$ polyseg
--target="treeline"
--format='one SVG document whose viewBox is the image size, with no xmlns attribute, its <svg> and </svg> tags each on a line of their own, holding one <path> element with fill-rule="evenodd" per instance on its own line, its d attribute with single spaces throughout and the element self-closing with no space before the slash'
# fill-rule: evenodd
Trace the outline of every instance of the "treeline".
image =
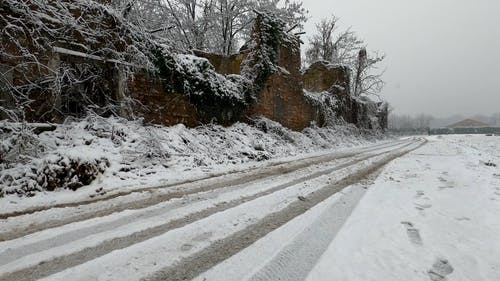
<svg viewBox="0 0 500 281">
<path fill-rule="evenodd" d="M 425 114 L 420 114 L 415 116 L 405 115 L 390 114 L 388 120 L 388 128 L 395 130 L 424 130 L 430 128 L 431 122 L 434 118 L 433 116 Z"/>
<path fill-rule="evenodd" d="M 389 129 L 396 130 L 425 130 L 431 128 L 442 128 L 465 119 L 471 119 L 483 122 L 493 127 L 500 127 L 500 112 L 489 115 L 478 115 L 470 116 L 458 115 L 454 115 L 449 117 L 441 118 L 437 118 L 431 115 L 425 114 L 419 114 L 414 116 L 402 114 L 390 114 L 388 120 L 388 125 Z"/>
<path fill-rule="evenodd" d="M 287 0 L 283 1 L 279 0 L 112 0 L 113 7 L 121 13 L 123 17 L 158 37 L 166 40 L 170 46 L 182 52 L 195 49 L 215 53 L 228 55 L 237 52 L 242 45 L 249 41 L 256 15 L 255 11 L 261 11 L 274 14 L 277 18 L 287 23 L 287 30 L 300 32 L 307 19 L 307 13 L 301 1 Z"/>
</svg>

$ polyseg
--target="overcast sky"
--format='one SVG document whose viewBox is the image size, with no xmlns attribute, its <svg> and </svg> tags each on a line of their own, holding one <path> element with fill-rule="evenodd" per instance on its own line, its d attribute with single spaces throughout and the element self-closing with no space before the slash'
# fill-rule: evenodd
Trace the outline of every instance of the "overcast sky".
<svg viewBox="0 0 500 281">
<path fill-rule="evenodd" d="M 387 69 L 383 79 L 388 83 L 381 95 L 392 104 L 397 114 L 412 114 L 425 113 L 440 117 L 456 114 L 473 115 L 500 112 L 500 0 L 321 0 L 303 0 L 305 8 L 309 10 L 310 19 L 306 26 L 306 33 L 311 34 L 314 30 L 314 26 L 320 19 L 333 14 L 341 18 L 342 27 L 351 27 L 368 45 L 368 49 L 381 51 L 387 55 L 386 61 Z"/>
</svg>

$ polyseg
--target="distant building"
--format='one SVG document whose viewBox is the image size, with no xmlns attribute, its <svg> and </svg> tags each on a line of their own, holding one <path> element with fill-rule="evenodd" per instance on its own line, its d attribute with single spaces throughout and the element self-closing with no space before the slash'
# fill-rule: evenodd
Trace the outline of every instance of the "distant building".
<svg viewBox="0 0 500 281">
<path fill-rule="evenodd" d="M 431 129 L 429 133 L 434 135 L 439 134 L 500 134 L 500 128 L 498 127 L 492 126 L 486 123 L 479 121 L 471 119 L 466 119 L 450 125 L 444 128 Z"/>
<path fill-rule="evenodd" d="M 453 124 L 447 126 L 447 128 L 476 128 L 491 127 L 489 124 L 479 121 L 471 119 L 467 119 L 463 120 Z"/>
</svg>

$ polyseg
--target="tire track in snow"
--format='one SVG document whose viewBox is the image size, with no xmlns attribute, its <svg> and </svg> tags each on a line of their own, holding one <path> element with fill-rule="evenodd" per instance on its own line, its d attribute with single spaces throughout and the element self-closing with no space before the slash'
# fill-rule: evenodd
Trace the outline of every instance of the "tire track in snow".
<svg viewBox="0 0 500 281">
<path fill-rule="evenodd" d="M 91 208 L 86 212 L 75 212 L 75 214 L 62 219 L 40 221 L 35 219 L 26 227 L 17 228 L 0 233 L 0 242 L 10 240 L 47 229 L 56 227 L 75 222 L 82 221 L 98 217 L 103 217 L 110 214 L 126 210 L 134 210 L 141 209 L 158 204 L 162 202 L 183 197 L 184 196 L 220 189 L 227 186 L 238 185 L 264 179 L 272 176 L 292 173 L 302 168 L 335 160 L 339 160 L 386 148 L 396 147 L 409 142 L 407 141 L 399 141 L 372 146 L 356 152 L 344 153 L 335 153 L 308 158 L 282 163 L 268 167 L 259 168 L 255 171 L 240 172 L 236 173 L 239 177 L 228 179 L 216 180 L 226 174 L 199 180 L 190 181 L 187 183 L 181 183 L 159 187 L 146 188 L 139 191 L 128 191 L 123 194 L 106 198 L 101 198 L 97 200 L 91 200 L 87 202 L 78 202 L 59 205 L 55 207 L 47 207 L 40 210 L 28 210 L 24 213 L 20 213 L 0 214 L 0 219 L 21 216 L 28 216 L 35 213 L 52 209 L 59 209 L 66 214 L 74 212 L 70 208 L 74 208 L 82 206 L 109 202 L 110 207 Z M 151 193 L 148 198 L 122 203 L 113 203 L 112 200 L 122 196 L 129 195 L 133 193 L 143 193 L 146 192 Z M 199 184 L 199 186 L 184 189 L 185 185 L 191 184 Z M 150 192 L 164 189 L 166 193 L 154 194 Z M 208 180 L 216 181 L 213 183 L 202 183 Z M 175 189 L 175 191 L 165 190 L 168 188 Z"/>
<path fill-rule="evenodd" d="M 342 197 L 337 204 L 331 206 L 317 218 L 315 222 L 296 237 L 275 256 L 246 281 L 270 281 L 279 280 L 296 281 L 305 280 L 310 272 L 343 225 L 356 206 L 358 201 L 361 199 L 365 192 L 360 188 L 356 191 L 352 191 Z M 370 176 L 378 173 L 371 173 Z"/>
<path fill-rule="evenodd" d="M 166 281 L 191 280 L 224 260 L 239 252 L 267 234 L 283 225 L 348 186 L 367 178 L 388 163 L 393 160 L 405 154 L 422 146 L 426 142 L 421 142 L 411 148 L 388 156 L 370 165 L 334 184 L 330 184 L 311 194 L 304 200 L 298 200 L 291 203 L 284 209 L 275 213 L 270 214 L 258 222 L 221 240 L 216 241 L 208 247 L 189 257 L 185 258 L 174 265 L 160 270 L 143 280 Z"/>
<path fill-rule="evenodd" d="M 290 164 L 293 166 L 284 170 L 294 169 L 298 169 L 306 167 L 310 165 L 332 160 L 346 158 L 362 153 L 367 152 L 385 147 L 389 147 L 397 143 L 403 143 L 408 140 L 400 140 L 394 142 L 372 145 L 355 152 L 336 152 L 329 154 L 310 157 L 299 159 L 275 162 L 271 163 L 268 166 L 256 168 L 264 170 L 262 174 L 253 174 L 254 168 L 242 170 L 230 171 L 219 173 L 214 173 L 207 176 L 169 184 L 165 184 L 160 186 L 153 186 L 142 188 L 138 187 L 137 189 L 120 191 L 115 193 L 109 193 L 102 196 L 74 202 L 54 204 L 49 206 L 41 206 L 25 210 L 5 213 L 0 213 L 0 219 L 6 219 L 11 217 L 15 217 L 32 214 L 38 212 L 56 208 L 61 208 L 74 207 L 92 204 L 98 202 L 107 201 L 135 193 L 140 193 L 149 192 L 154 190 L 170 188 L 188 184 L 197 183 L 212 179 L 223 177 L 230 174 L 238 173 L 249 174 L 241 176 L 249 181 L 261 175 L 265 177 L 267 173 L 272 173 L 276 168 L 278 171 L 285 165 Z M 226 181 L 223 179 L 218 183 L 226 185 L 232 185 L 239 179 Z"/>
</svg>

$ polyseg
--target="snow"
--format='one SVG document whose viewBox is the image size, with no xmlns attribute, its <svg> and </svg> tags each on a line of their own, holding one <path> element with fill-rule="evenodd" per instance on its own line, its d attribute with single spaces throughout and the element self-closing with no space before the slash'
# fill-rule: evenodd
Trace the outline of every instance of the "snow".
<svg viewBox="0 0 500 281">
<path fill-rule="evenodd" d="M 500 280 L 500 247 L 496 239 L 500 236 L 500 140 L 498 136 L 471 135 L 427 136 L 427 144 L 389 163 L 376 179 L 348 187 L 262 237 L 252 244 L 198 276 L 195 280 L 275 280 L 282 277 L 286 280 L 411 280 Z M 183 259 L 196 256 L 236 233 L 255 226 L 269 215 L 278 213 L 292 204 L 349 175 L 355 174 L 384 157 L 380 152 L 392 150 L 391 146 L 380 145 L 371 155 L 379 155 L 341 169 L 332 168 L 350 162 L 353 158 L 339 159 L 302 168 L 291 174 L 277 174 L 251 182 L 226 186 L 215 190 L 188 195 L 136 210 L 126 210 L 44 230 L 11 240 L 0 242 L 0 273 L 4 274 L 45 263 L 59 257 L 63 263 L 65 258 L 119 239 L 131 239 L 129 244 L 115 248 L 83 263 L 75 264 L 44 278 L 50 280 L 134 280 L 150 277 L 157 272 L 175 265 Z M 26 216 L 31 219 L 50 220 L 52 216 L 62 219 L 64 213 L 82 214 L 108 207 L 103 201 L 76 209 L 69 208 L 44 211 Z M 221 208 L 200 218 L 158 233 L 143 240 L 133 240 L 136 235 L 212 208 Z M 30 221 L 22 216 L 13 220 L 4 220 L 0 228 L 7 229 L 29 225 Z M 120 204 L 144 195 L 131 193 L 112 204 Z M 400 147 L 413 140 L 406 138 L 405 142 L 392 143 Z M 230 202 L 238 203 L 227 208 L 221 207 Z M 187 185 L 179 188 L 184 191 L 194 187 Z M 259 164 L 260 169 L 266 169 L 266 164 Z M 284 187 L 268 193 L 279 185 Z M 226 175 L 237 178 L 238 174 Z M 312 173 L 318 176 L 308 178 Z"/>
<path fill-rule="evenodd" d="M 239 123 L 227 128 L 215 125 L 207 125 L 191 129 L 181 125 L 169 127 L 143 125 L 140 121 L 129 121 L 117 118 L 102 118 L 95 115 L 91 115 L 84 120 L 67 122 L 58 126 L 54 132 L 44 132 L 38 135 L 23 131 L 0 134 L 1 151 L 4 161 L 0 174 L 1 192 L 7 193 L 0 200 L 3 212 L 23 210 L 30 207 L 43 206 L 86 200 L 96 197 L 110 196 L 118 192 L 175 183 L 249 169 L 293 157 L 304 157 L 309 155 L 325 153 L 341 147 L 351 147 L 369 143 L 381 139 L 380 135 L 360 135 L 356 129 L 348 125 L 326 128 L 309 128 L 301 132 L 293 132 L 272 121 L 261 119 L 255 126 Z M 39 175 L 43 175 L 46 167 L 58 168 L 64 162 L 101 161 L 104 158 L 110 166 L 89 185 L 74 191 L 59 188 L 52 192 L 48 192 L 38 183 Z M 9 192 L 36 195 L 30 198 L 8 195 Z M 29 140 L 24 142 L 22 147 L 17 146 L 16 141 L 22 137 Z M 20 155 L 25 155 L 25 160 L 19 159 Z M 24 153 L 18 153 L 22 148 Z M 103 188 L 102 192 L 95 191 Z"/>
<path fill-rule="evenodd" d="M 9 249 L 20 248 L 27 246 L 33 247 L 33 244 L 42 242 L 55 237 L 60 240 L 65 236 L 71 236 L 72 242 L 71 247 L 49 251 L 49 256 L 56 256 L 65 254 L 68 250 L 73 251 L 93 246 L 111 238 L 121 237 L 165 223 L 218 205 L 223 203 L 257 194 L 307 175 L 313 171 L 329 170 L 329 165 L 338 164 L 336 160 L 331 163 L 319 165 L 295 172 L 293 175 L 277 176 L 250 184 L 240 185 L 230 188 L 221 189 L 216 192 L 205 192 L 194 195 L 172 200 L 139 210 L 127 210 L 104 218 L 98 218 L 70 224 L 54 229 L 50 229 L 17 239 L 0 243 L 0 249 L 7 249 L 0 257 L 1 262 L 6 262 L 6 257 L 10 260 L 15 260 L 13 252 L 9 252 Z M 90 228 L 94 231 L 103 225 L 111 224 L 116 220 L 133 216 L 142 218 L 141 222 L 132 225 L 126 224 L 119 227 L 115 226 L 96 238 L 75 240 L 85 228 Z M 33 265 L 44 258 L 43 253 L 37 253 L 36 257 L 30 257 L 25 260 Z M 19 219 L 1 224 L 4 229 L 13 228 L 13 223 L 20 223 Z M 11 269 L 22 264 L 17 260 L 15 265 L 3 267 Z M 92 211 L 98 211 L 99 207 L 91 206 Z M 206 199 L 202 201 L 193 197 L 201 197 Z M 75 229 L 79 230 L 77 236 L 73 233 Z M 40 219 L 47 218 L 47 212 Z M 64 218 L 59 214 L 58 219 Z M 81 207 L 78 212 L 83 213 Z M 58 216 L 57 212 L 51 213 Z M 127 202 L 122 198 L 121 202 Z"/>
<path fill-rule="evenodd" d="M 370 147 L 366 153 L 374 157 L 343 168 L 335 168 L 352 162 L 352 158 L 338 159 L 306 167 L 289 174 L 283 175 L 279 173 L 253 182 L 234 185 L 163 202 L 153 206 L 137 210 L 128 210 L 48 229 L 11 240 L 0 242 L 0 275 L 30 267 L 35 267 L 58 258 L 63 262 L 71 256 L 114 241 L 119 238 L 132 239 L 133 244 L 123 248 L 112 251 L 87 262 L 77 265 L 70 263 L 70 267 L 46 278 L 49 280 L 123 280 L 137 280 L 187 257 L 205 249 L 218 241 L 252 225 L 272 213 L 279 212 L 294 202 L 300 202 L 299 195 L 306 196 L 360 170 L 384 157 L 380 152 L 391 151 L 395 147 L 404 147 L 408 142 L 394 142 L 377 146 L 374 152 Z M 242 204 L 215 212 L 192 223 L 175 227 L 163 233 L 159 232 L 147 240 L 134 240 L 137 234 L 190 216 L 234 201 Z M 336 205 L 337 211 L 330 211 L 330 216 L 343 209 L 346 202 L 342 193 L 328 201 Z M 357 188 L 345 190 L 345 194 L 350 194 L 356 200 L 360 198 L 364 190 Z M 57 213 L 46 211 L 39 219 L 48 219 Z M 305 226 L 296 225 L 291 228 L 295 231 L 297 237 Z M 79 216 L 84 209 L 74 210 L 68 208 L 60 210 L 65 213 L 79 212 Z M 322 218 L 311 219 L 315 225 L 322 224 Z M 321 203 L 315 213 L 324 213 Z M 355 159 L 365 159 L 366 154 L 355 156 Z M 2 229 L 13 227 L 7 223 L 2 225 Z M 259 193 L 259 197 L 242 200 Z M 271 193 L 265 191 L 278 188 Z M 328 209 L 332 206 L 325 203 Z M 302 222 L 310 220 L 298 219 Z M 309 237 L 315 233 L 309 232 Z M 280 231 L 286 234 L 292 233 Z"/>
<path fill-rule="evenodd" d="M 304 96 L 317 104 L 322 105 L 327 105 L 330 107 L 335 106 L 338 102 L 332 94 L 327 91 L 321 92 L 322 93 L 311 92 L 304 89 Z"/>
<path fill-rule="evenodd" d="M 489 162 L 500 164 L 500 139 L 495 137 L 462 135 L 429 137 L 429 144 L 391 163 L 370 188 L 357 207 L 309 275 L 307 280 L 348 280 L 352 281 L 381 280 L 468 280 L 500 280 L 500 245 L 497 240 L 500 235 L 500 168 L 484 165 Z"/>
<path fill-rule="evenodd" d="M 241 102 L 246 102 L 246 98 L 241 88 L 242 85 L 236 83 L 225 76 L 214 71 L 214 68 L 206 58 L 202 58 L 194 55 L 184 54 L 176 54 L 173 56 L 180 73 L 182 73 L 189 78 L 184 81 L 185 85 L 183 87 L 193 89 L 193 94 L 202 95 L 207 94 L 207 89 L 199 88 L 201 84 L 206 84 L 214 94 L 236 99 Z M 243 82 L 243 80 L 234 80 L 239 82 Z M 244 79 L 241 75 L 239 79 Z M 234 77 L 238 75 L 233 75 Z"/>
<path fill-rule="evenodd" d="M 346 173 L 352 172 L 353 168 L 349 167 L 282 190 L 219 213 L 178 230 L 174 230 L 165 234 L 135 245 L 122 251 L 102 257 L 105 261 L 95 260 L 83 266 L 67 271 L 71 275 L 76 269 L 83 280 L 96 277 L 93 273 L 86 275 L 82 272 L 103 272 L 99 268 L 104 264 L 109 265 L 111 261 L 113 265 L 102 270 L 114 271 L 112 275 L 119 279 L 122 273 L 118 274 L 114 268 L 119 268 L 120 272 L 124 271 L 122 262 L 130 262 L 129 258 L 143 255 L 136 251 L 147 252 L 147 256 L 141 264 L 141 271 L 134 274 L 143 275 L 167 265 L 199 248 L 193 246 L 193 251 L 186 251 L 178 252 L 177 248 L 185 242 L 186 238 L 207 232 L 214 233 L 207 243 L 213 242 L 250 225 L 266 215 L 280 210 L 297 200 L 297 193 L 306 196 L 333 180 L 342 178 Z M 179 208 L 172 208 L 176 201 L 163 203 L 153 207 L 164 209 L 159 214 L 132 224 L 127 224 L 107 230 L 95 235 L 89 235 L 77 240 L 72 240 L 72 244 L 52 248 L 22 257 L 0 266 L 0 272 L 8 272 L 37 264 L 53 257 L 66 255 L 79 250 L 98 245 L 104 241 L 119 237 L 123 237 L 194 213 L 232 200 L 261 192 L 289 181 L 289 177 L 280 177 L 262 182 L 258 182 L 253 185 L 244 185 L 244 190 L 231 190 L 221 193 L 216 197 L 211 193 L 207 200 L 184 205 Z M 94 220 L 64 226 L 59 230 L 51 229 L 14 240 L 0 243 L 0 248 L 7 249 L 5 258 L 11 259 L 13 254 L 9 250 L 41 242 L 51 237 L 64 238 L 62 234 L 70 232 L 79 227 L 87 227 L 104 221 Z M 159 263 L 161 256 L 165 251 L 172 252 L 172 260 L 163 257 Z M 376 158 L 360 162 L 358 169 L 377 159 Z M 182 235 L 175 236 L 175 232 L 182 232 Z M 321 171 L 324 167 L 320 166 L 315 168 Z M 125 211 L 125 215 L 130 215 L 131 211 Z M 132 276 L 133 272 L 128 272 L 126 276 Z M 125 261 L 119 257 L 127 257 Z M 158 245 L 168 245 L 159 248 Z M 153 269 L 148 268 L 154 264 Z M 220 231 L 219 236 L 215 235 Z"/>
<path fill-rule="evenodd" d="M 284 280 L 302 280 L 310 269 L 311 263 L 315 262 L 314 258 L 322 253 L 321 247 L 325 240 L 331 239 L 336 233 L 333 229 L 340 229 L 342 225 L 366 191 L 363 187 L 358 185 L 349 187 L 325 200 L 303 214 L 297 217 L 259 240 L 254 244 L 195 278 L 194 281 L 239 280 L 253 280 L 272 279 L 273 275 Z M 283 260 L 288 261 L 298 254 L 303 254 L 299 257 L 295 257 L 298 262 L 293 263 L 294 268 L 289 273 L 290 268 L 283 266 Z M 320 244 L 316 252 L 311 248 L 311 244 Z M 326 229 L 319 231 L 322 225 Z M 301 250 L 306 252 L 299 252 Z"/>
<path fill-rule="evenodd" d="M 164 234 L 134 245 L 122 250 L 117 250 L 99 258 L 51 276 L 45 280 L 68 280 L 72 275 L 72 280 L 125 280 L 137 280 L 174 263 L 182 258 L 187 257 L 232 234 L 242 230 L 260 220 L 268 214 L 280 211 L 292 202 L 297 200 L 297 194 L 303 194 L 304 196 L 319 189 L 329 182 L 328 178 L 340 178 L 343 173 L 347 173 L 349 169 L 344 169 L 331 175 L 320 177 L 307 182 L 301 183 L 279 191 L 242 204 L 234 208 L 220 212 L 179 229 L 175 229 Z M 33 256 L 29 256 L 0 267 L 0 272 L 12 270 L 15 268 L 38 263 L 37 259 L 46 257 L 38 253 Z M 50 252 L 60 254 L 69 247 L 53 248 Z M 94 237 L 87 237 L 85 241 L 96 241 Z M 169 255 L 165 256 L 168 251 Z"/>
</svg>

